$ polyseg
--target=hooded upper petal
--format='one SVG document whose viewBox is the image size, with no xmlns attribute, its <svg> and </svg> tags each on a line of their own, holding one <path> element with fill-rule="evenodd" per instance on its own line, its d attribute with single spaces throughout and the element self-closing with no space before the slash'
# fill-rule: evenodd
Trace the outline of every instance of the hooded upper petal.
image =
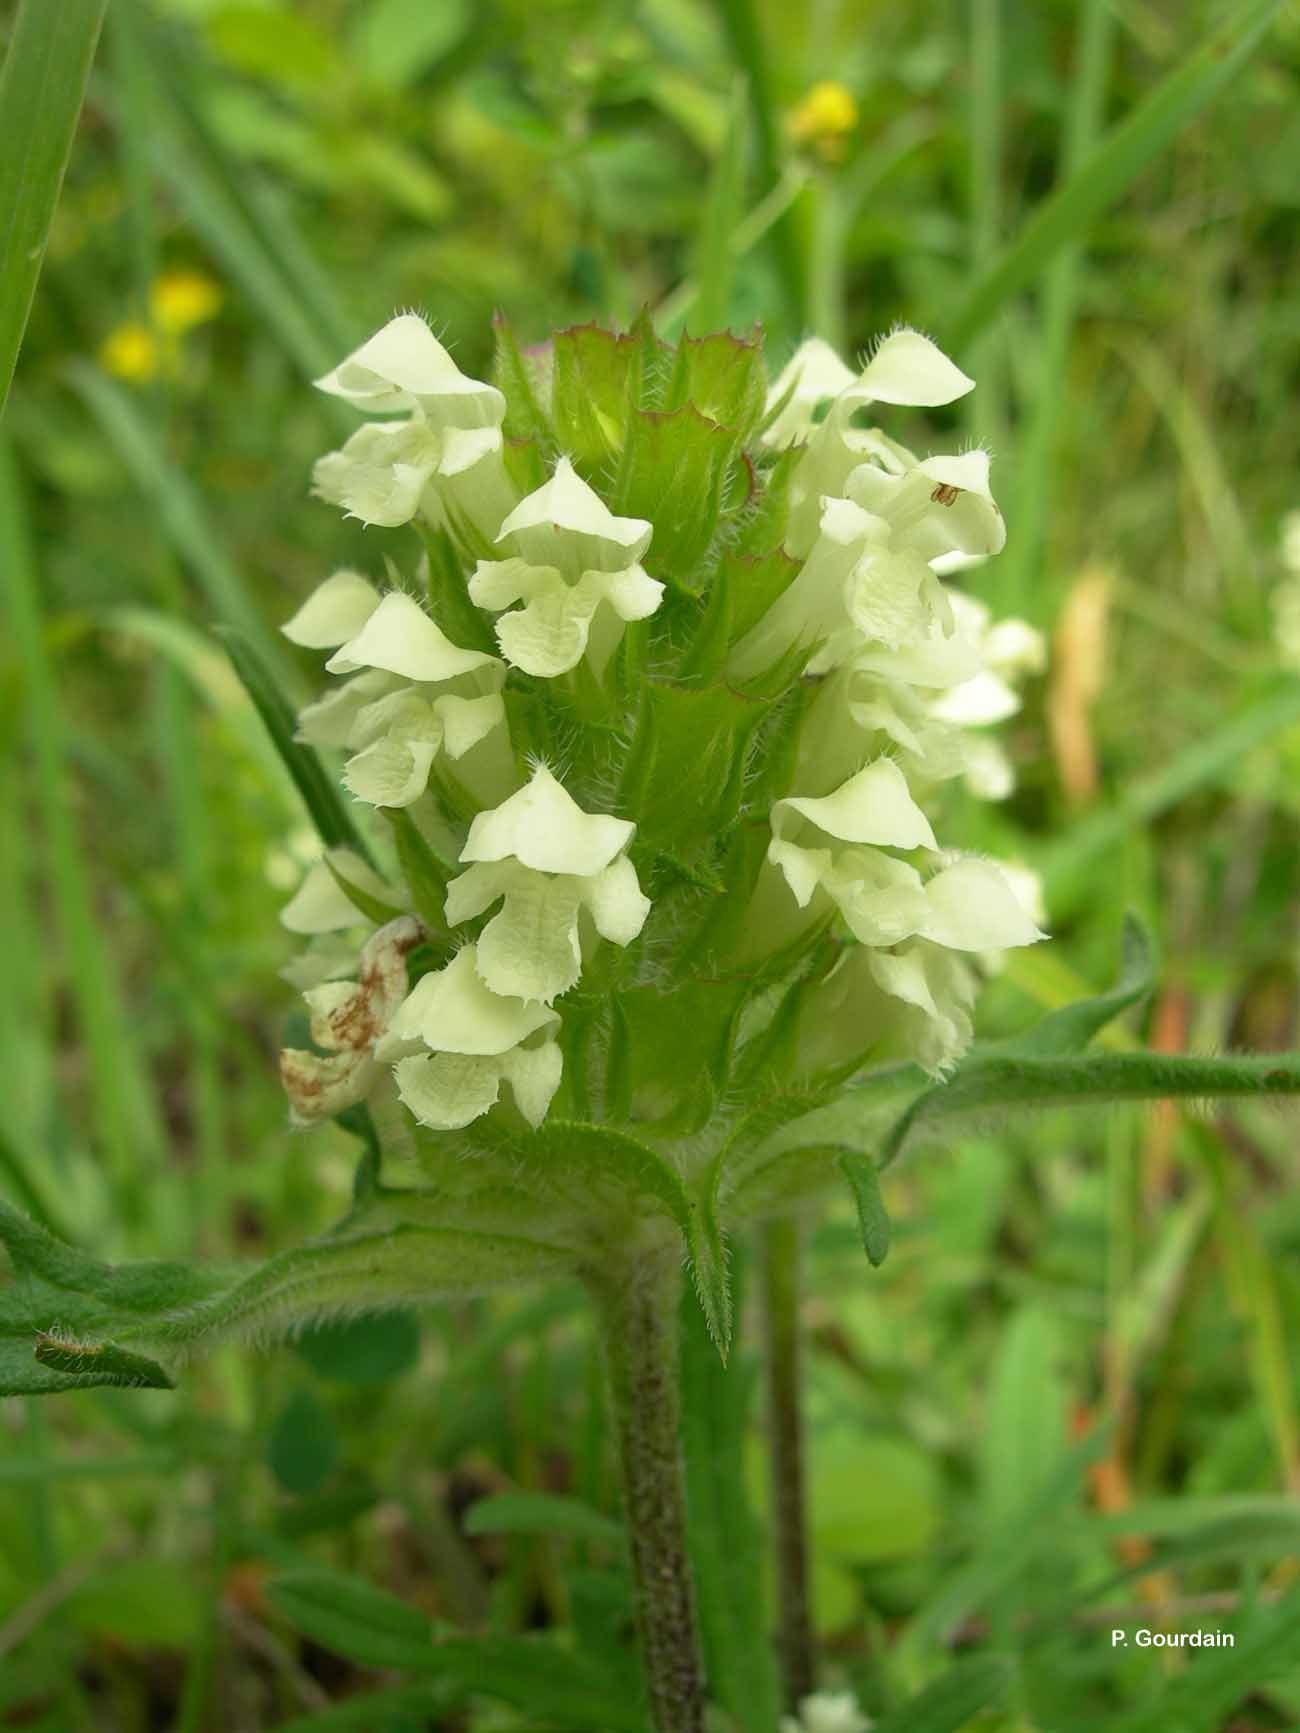
<svg viewBox="0 0 1300 1733">
<path fill-rule="evenodd" d="M 542 872 L 587 875 L 602 871 L 624 849 L 634 833 L 636 825 L 604 814 L 585 814 L 545 765 L 539 765 L 526 785 L 493 810 L 481 813 L 474 818 L 460 859 L 467 863 L 505 860 L 508 856 Z"/>
</svg>

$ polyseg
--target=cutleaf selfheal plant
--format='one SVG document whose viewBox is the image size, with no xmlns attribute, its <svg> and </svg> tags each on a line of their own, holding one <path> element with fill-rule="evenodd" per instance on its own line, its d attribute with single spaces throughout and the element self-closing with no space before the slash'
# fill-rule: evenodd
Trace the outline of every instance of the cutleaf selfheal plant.
<svg viewBox="0 0 1300 1733">
<path fill-rule="evenodd" d="M 882 1153 L 949 1110 L 1022 1100 L 1294 1087 L 1293 1066 L 1203 1062 L 1081 1055 L 1094 1030 L 1146 990 L 1145 958 L 1135 936 L 1116 992 L 1051 1016 L 1022 1042 L 967 1055 L 980 979 L 1002 952 L 1042 938 L 1029 875 L 950 846 L 950 791 L 1005 796 L 1012 772 L 989 729 L 1017 710 L 1017 682 L 1043 661 L 1039 636 L 1021 622 L 994 622 L 959 580 L 1005 541 L 984 450 L 922 457 L 896 436 L 973 385 L 924 335 L 894 330 L 856 370 L 812 339 L 768 385 L 760 343 L 723 333 L 667 345 L 644 317 L 625 335 L 580 326 L 526 356 L 499 325 L 495 384 L 467 378 L 419 316 L 400 315 L 317 384 L 362 417 L 355 433 L 315 466 L 315 494 L 384 535 L 371 572 L 332 572 L 282 628 L 320 670 L 317 696 L 295 715 L 247 643 L 231 651 L 318 828 L 324 850 L 282 915 L 304 946 L 286 973 L 305 1001 L 305 1035 L 280 1056 L 290 1113 L 300 1127 L 338 1118 L 366 1141 L 352 1210 L 332 1234 L 249 1269 L 99 1264 L 3 1209 L 0 1229 L 20 1279 L 0 1297 L 0 1389 L 170 1383 L 186 1356 L 232 1335 L 271 1337 L 316 1319 L 576 1274 L 590 1287 L 607 1348 L 651 1721 L 659 1733 L 699 1733 L 705 1705 L 684 1536 L 673 1348 L 676 1293 L 684 1266 L 720 1352 L 734 1328 L 727 1245 L 747 1221 L 790 1216 L 847 1179 L 875 1262 L 888 1232 L 857 1106 L 875 1079 L 901 1080 L 913 1098 Z M 792 1705 L 812 1684 L 798 1656 L 786 1675 Z"/>
</svg>

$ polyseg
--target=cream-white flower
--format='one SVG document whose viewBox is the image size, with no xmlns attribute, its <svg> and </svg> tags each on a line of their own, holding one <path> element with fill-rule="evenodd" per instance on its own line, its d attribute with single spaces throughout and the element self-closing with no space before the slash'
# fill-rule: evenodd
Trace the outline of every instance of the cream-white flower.
<svg viewBox="0 0 1300 1733">
<path fill-rule="evenodd" d="M 318 388 L 368 413 L 410 412 L 404 418 L 369 424 L 353 434 L 341 449 L 322 458 L 313 470 L 316 493 L 367 523 L 396 527 L 422 511 L 434 522 L 442 522 L 445 504 L 435 483 L 446 484 L 455 504 L 482 526 L 483 518 L 499 520 L 510 500 L 501 465 L 501 433 L 506 401 L 495 387 L 464 376 L 421 317 L 407 313 L 395 318 L 317 383 Z"/>
<path fill-rule="evenodd" d="M 883 851 L 938 848 L 928 820 L 913 799 L 901 770 L 891 759 L 880 759 L 857 773 L 828 796 L 815 799 L 784 798 L 773 805 L 768 859 L 781 871 L 799 906 L 806 909 L 819 889 L 830 898 L 859 942 L 883 948 L 917 936 L 951 949 L 979 951 L 1030 944 L 1042 936 L 993 862 L 972 858 L 952 859 L 926 880 L 915 866 Z"/>
<path fill-rule="evenodd" d="M 397 901 L 393 889 L 354 851 L 343 848 L 326 850 L 325 857 L 310 868 L 295 895 L 280 913 L 280 923 L 290 932 L 306 936 L 327 934 L 370 923 L 338 882 L 341 877 L 381 903 L 391 905 Z"/>
<path fill-rule="evenodd" d="M 501 1083 L 509 1083 L 521 1113 L 534 1126 L 541 1123 L 560 1080 L 562 1060 L 554 1035 L 559 1016 L 544 1005 L 494 993 L 481 977 L 474 945 L 467 945 L 442 970 L 422 977 L 393 1017 L 379 1049 L 380 1058 L 397 1060 L 394 1070 L 400 1096 L 420 1123 L 435 1129 L 459 1129 L 489 1110 L 499 1098 Z"/>
<path fill-rule="evenodd" d="M 766 401 L 766 413 L 772 417 L 762 436 L 762 443 L 771 449 L 782 450 L 792 444 L 806 441 L 817 424 L 817 412 L 855 383 L 857 376 L 824 339 L 813 337 L 804 341 L 770 387 Z"/>
<path fill-rule="evenodd" d="M 409 312 L 395 317 L 335 368 L 315 382 L 318 389 L 345 399 L 358 408 L 375 414 L 417 409 L 443 426 L 466 429 L 500 426 L 505 414 L 505 400 L 496 388 L 464 376 L 421 316 Z"/>
<path fill-rule="evenodd" d="M 625 622 L 646 618 L 658 608 L 664 588 L 638 564 L 649 545 L 652 525 L 643 520 L 615 516 L 562 456 L 551 478 L 517 505 L 502 524 L 496 542 L 507 545 L 508 558 L 479 561 L 468 585 L 471 598 L 481 607 L 501 614 L 495 629 L 504 656 L 513 666 L 538 677 L 552 677 L 570 670 L 589 652 L 599 671 L 613 649 Z"/>
<path fill-rule="evenodd" d="M 477 945 L 477 965 L 486 984 L 498 993 L 548 1003 L 577 983 L 581 970 L 580 917 L 585 910 L 599 936 L 624 947 L 640 933 L 651 905 L 641 892 L 635 869 L 624 853 L 636 827 L 624 820 L 583 812 L 545 765 L 538 767 L 528 784 L 494 810 L 476 816 L 460 858 L 469 866 L 448 887 L 445 916 L 451 926 L 479 916 L 500 899 L 502 908 L 485 927 Z"/>
<path fill-rule="evenodd" d="M 358 711 L 346 744 L 358 749 L 344 768 L 344 783 L 359 800 L 379 807 L 394 808 L 409 806 L 425 792 L 433 762 L 440 752 L 455 762 L 495 728 L 506 726 L 505 706 L 499 692 L 470 698 L 447 693 L 429 699 L 417 687 L 409 686 L 379 699 Z"/>
<path fill-rule="evenodd" d="M 822 1693 L 806 1696 L 800 1703 L 798 1717 L 783 1716 L 781 1733 L 868 1733 L 873 1723 L 860 1712 L 852 1693 Z"/>
<path fill-rule="evenodd" d="M 823 501 L 819 533 L 795 579 L 732 652 L 728 671 L 741 679 L 770 665 L 799 641 L 809 646 L 808 673 L 823 673 L 851 658 L 863 645 L 876 645 L 891 653 L 930 635 L 949 636 L 954 625 L 946 593 L 925 559 L 898 537 L 887 520 L 848 499 L 830 497 Z"/>
<path fill-rule="evenodd" d="M 353 673 L 363 669 L 380 670 L 416 682 L 442 682 L 500 663 L 485 652 L 464 649 L 452 643 L 414 598 L 400 591 L 390 591 L 355 635 L 343 643 L 325 665 L 331 673 Z"/>
<path fill-rule="evenodd" d="M 379 593 L 369 581 L 356 572 L 344 569 L 335 573 L 320 584 L 281 629 L 284 636 L 297 645 L 317 649 L 334 649 L 358 634 L 380 603 Z"/>
</svg>

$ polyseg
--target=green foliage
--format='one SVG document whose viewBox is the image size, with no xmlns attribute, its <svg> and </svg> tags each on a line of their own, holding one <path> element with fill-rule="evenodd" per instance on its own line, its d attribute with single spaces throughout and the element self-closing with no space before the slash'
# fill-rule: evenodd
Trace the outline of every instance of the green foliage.
<svg viewBox="0 0 1300 1733">
<path fill-rule="evenodd" d="M 37 0 L 25 0 L 18 10 L 0 81 L 0 308 L 0 413 L 4 407 L 35 290 L 107 0 L 73 0 L 57 14 Z"/>
</svg>

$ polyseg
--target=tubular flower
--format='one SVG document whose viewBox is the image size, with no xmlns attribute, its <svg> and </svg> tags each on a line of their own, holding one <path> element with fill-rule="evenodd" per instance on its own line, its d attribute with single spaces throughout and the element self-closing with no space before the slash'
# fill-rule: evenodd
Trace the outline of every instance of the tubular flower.
<svg viewBox="0 0 1300 1733">
<path fill-rule="evenodd" d="M 344 772 L 344 784 L 359 801 L 382 808 L 409 807 L 426 792 L 435 758 L 458 761 L 496 730 L 505 731 L 505 708 L 499 690 L 505 670 L 498 658 L 454 645 L 413 598 L 398 590 L 383 595 L 357 574 L 344 570 L 327 579 L 281 629 L 290 640 L 306 647 L 333 650 L 326 670 L 352 676 L 344 685 L 299 713 L 298 738 L 313 745 L 351 748 Z"/>
<path fill-rule="evenodd" d="M 402 418 L 369 423 L 352 435 L 341 449 L 318 460 L 313 477 L 316 494 L 370 525 L 399 526 L 422 514 L 435 523 L 443 522 L 448 506 L 464 512 L 476 525 L 503 509 L 510 494 L 502 462 L 502 425 L 506 402 L 497 388 L 463 375 L 421 317 L 410 312 L 398 316 L 316 383 L 318 388 L 369 414 L 401 413 Z"/>
<path fill-rule="evenodd" d="M 650 543 L 653 525 L 643 520 L 615 516 L 576 473 L 569 459 L 560 457 L 550 480 L 518 504 L 502 524 L 495 541 L 508 551 L 505 559 L 479 561 L 469 582 L 469 594 L 482 608 L 501 612 L 495 630 L 503 655 L 512 666 L 534 676 L 552 677 L 569 671 L 589 652 L 598 673 L 613 650 L 625 622 L 643 619 L 657 611 L 664 586 L 648 576 L 639 563 Z"/>
<path fill-rule="evenodd" d="M 993 736 L 1042 662 L 1042 640 L 1021 622 L 998 622 L 959 589 L 961 569 L 997 553 L 1005 539 L 984 451 L 923 455 L 870 423 L 884 409 L 923 411 L 963 396 L 972 382 L 923 335 L 897 330 L 856 370 L 816 339 L 804 344 L 769 389 L 758 344 L 722 334 L 665 346 L 646 321 L 626 336 L 583 327 L 554 336 L 542 364 L 498 328 L 498 388 L 463 376 L 419 319 L 398 318 L 320 383 L 364 411 L 384 415 L 318 470 L 318 488 L 348 495 L 376 525 L 414 523 L 424 547 L 414 591 L 395 586 L 402 549 L 382 547 L 390 580 L 335 570 L 284 625 L 290 642 L 321 657 L 334 685 L 299 712 L 298 741 L 333 763 L 378 870 L 337 848 L 311 873 L 283 918 L 308 944 L 287 975 L 308 997 L 315 1051 L 286 1054 L 284 1079 L 299 1120 L 371 1098 L 402 1119 L 402 1147 L 453 1192 L 475 1184 L 463 1157 L 486 1163 L 485 1197 L 522 1185 L 544 1121 L 565 1125 L 546 1148 L 574 1151 L 618 1128 L 624 1184 L 666 1199 L 678 1179 L 647 1181 L 629 1139 L 713 1200 L 733 1198 L 737 1127 L 780 1101 L 822 1103 L 871 1065 L 902 1060 L 939 1072 L 971 1042 L 976 994 L 1005 951 L 1043 936 L 1020 874 L 949 846 L 943 789 L 957 778 L 988 797 L 1006 793 L 1012 773 Z M 490 462 L 501 486 L 467 498 L 463 480 Z"/>
<path fill-rule="evenodd" d="M 462 1129 L 497 1103 L 502 1082 L 509 1083 L 520 1112 L 534 1126 L 540 1124 L 560 1081 L 563 1060 L 553 1035 L 560 1018 L 543 1004 L 493 992 L 481 977 L 474 945 L 464 947 L 444 969 L 424 976 L 397 1010 L 380 1049 L 383 1058 L 396 1058 L 395 1074 L 400 1097 L 421 1125 L 440 1130 Z"/>
<path fill-rule="evenodd" d="M 577 983 L 581 972 L 580 915 L 585 909 L 598 935 L 624 948 L 641 932 L 651 905 L 642 894 L 635 869 L 624 853 L 636 826 L 616 818 L 584 813 L 545 766 L 538 766 L 528 784 L 491 812 L 480 813 L 473 821 L 460 860 L 472 864 L 449 885 L 445 913 L 450 926 L 472 919 L 500 900 L 503 906 L 484 928 L 477 947 L 477 967 L 483 980 L 495 992 L 548 1003 Z"/>
</svg>

